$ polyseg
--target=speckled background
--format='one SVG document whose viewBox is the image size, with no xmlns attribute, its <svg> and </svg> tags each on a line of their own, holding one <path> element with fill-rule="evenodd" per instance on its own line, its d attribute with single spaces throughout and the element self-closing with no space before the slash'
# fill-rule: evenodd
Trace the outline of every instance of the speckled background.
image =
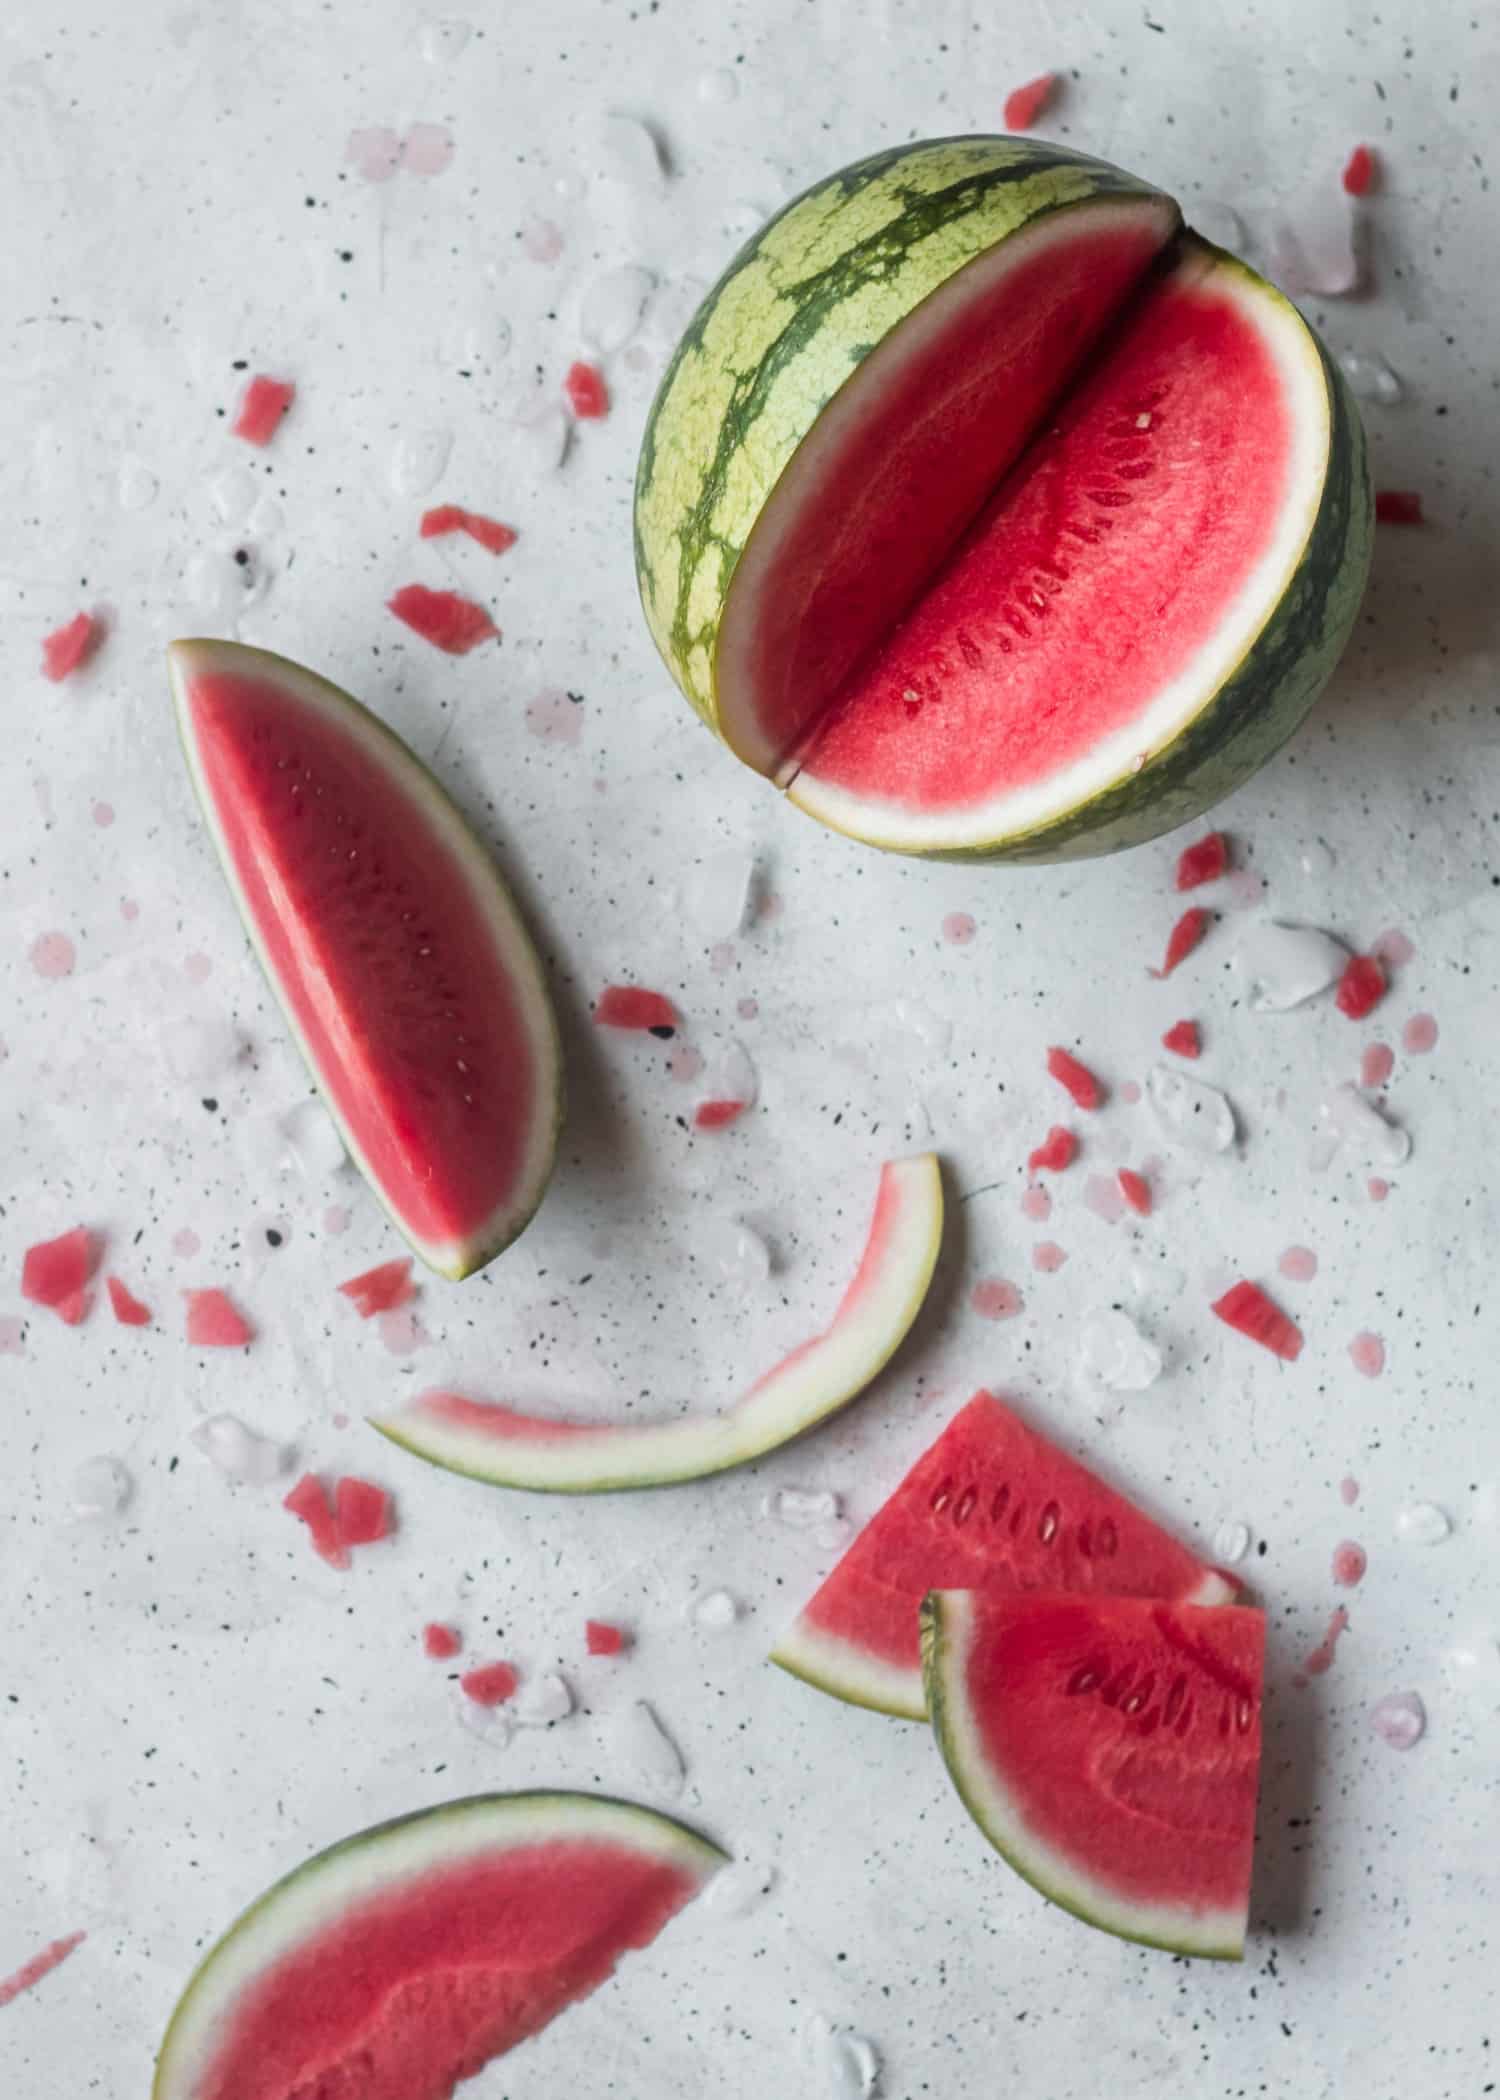
<svg viewBox="0 0 1500 2100">
<path fill-rule="evenodd" d="M 687 1763 L 680 1810 L 775 1874 L 770 1895 L 738 1921 L 690 1913 L 593 2000 L 472 2085 L 487 2100 L 579 2089 L 638 2100 L 823 2093 L 801 2037 L 816 2013 L 871 2037 L 891 2100 L 1143 2093 L 1475 2096 L 1492 2089 L 1500 1715 L 1450 1651 L 1498 1635 L 1493 1271 L 1497 942 L 1493 207 L 1486 167 L 1500 56 L 1482 11 L 1280 3 L 1205 14 L 1184 0 L 1066 6 L 561 4 L 467 9 L 445 32 L 414 6 L 23 0 L 0 29 L 0 545 L 5 763 L 0 855 L 0 1975 L 66 1932 L 89 1935 L 65 1966 L 0 2011 L 0 2086 L 9 2100 L 135 2099 L 187 1968 L 239 1906 L 307 1852 L 379 1817 L 473 1789 L 542 1782 L 634 1789 L 609 1724 L 631 1698 L 651 1699 Z M 831 165 L 907 136 L 996 125 L 1007 89 L 1047 67 L 1072 69 L 1048 130 L 1244 217 L 1253 239 L 1367 138 L 1387 172 L 1364 214 L 1372 294 L 1310 309 L 1337 347 L 1382 351 L 1407 397 L 1368 413 L 1377 482 L 1421 490 L 1431 523 L 1381 537 L 1367 613 L 1336 683 L 1289 751 L 1223 813 L 1241 862 L 1211 942 L 1170 986 L 1147 979 L 1172 917 L 1172 843 L 1071 872 L 979 873 L 890 862 L 822 834 L 719 752 L 670 693 L 635 608 L 627 518 L 637 434 L 666 352 L 702 289 L 755 218 Z M 1226 1516 L 1250 1524 L 1273 1650 L 1253 1937 L 1244 1969 L 1186 1965 L 1093 1935 L 1015 1882 L 971 1828 L 923 1731 L 829 1703 L 761 1660 L 832 1554 L 761 1513 L 777 1486 L 832 1488 L 857 1522 L 980 1380 L 1011 1391 L 1205 1546 Z M 523 1242 L 465 1287 L 427 1282 L 405 1339 L 359 1324 L 333 1286 L 397 1247 L 362 1189 L 278 1171 L 277 1121 L 304 1091 L 198 826 L 168 717 L 161 645 L 205 627 L 295 653 L 363 695 L 477 814 L 535 918 L 565 1018 L 572 1106 L 555 1185 Z M 878 1162 L 932 1133 L 963 1195 L 935 1299 L 895 1372 L 827 1432 L 739 1477 L 589 1506 L 505 1496 L 424 1468 L 376 1440 L 361 1415 L 440 1378 L 555 1407 L 715 1406 L 827 1317 L 855 1256 Z M 1024 1153 L 1064 1105 L 1042 1074 L 1044 1045 L 1076 1041 L 1117 1089 L 1144 1078 L 1164 1026 L 1196 1013 L 1243 1137 L 1222 1160 L 1177 1155 L 1119 1090 L 1042 1226 L 1021 1214 Z M 218 1409 L 395 1492 L 401 1533 L 339 1577 L 316 1562 L 273 1488 L 231 1487 L 187 1440 Z M 1238 918 L 1262 905 L 1365 944 L 1394 926 L 1416 945 L 1383 1009 L 1356 1029 L 1330 1005 L 1251 1015 L 1230 966 Z M 677 1046 L 592 1033 L 587 1003 L 621 975 L 667 991 L 707 1057 L 738 1038 L 760 1072 L 760 1105 L 735 1131 L 697 1137 Z M 462 1726 L 446 1671 L 419 1652 L 425 1618 L 461 1623 L 470 1652 L 566 1675 L 581 1711 L 502 1747 Z M 157 1311 L 151 1329 L 62 1325 L 18 1296 L 24 1246 L 79 1222 L 109 1234 L 108 1261 Z M 1311 1168 L 1318 1103 L 1376 1037 L 1398 1048 L 1388 1107 L 1415 1142 L 1379 1205 L 1357 1160 Z M 556 463 L 558 387 L 601 273 L 634 262 L 659 280 L 638 334 L 606 361 L 615 407 Z M 1078 1374 L 1080 1321 L 1111 1302 L 1128 1307 L 1167 1352 L 1162 1381 L 1109 1410 Z M 382 601 L 406 581 L 457 582 L 492 606 L 504 643 L 450 662 L 392 621 Z M 728 945 L 683 914 L 698 868 L 729 845 L 757 855 L 764 908 Z M 1286 1368 L 1215 1323 L 1208 1301 L 1240 1272 L 1273 1284 L 1309 1340 Z M 296 408 L 265 455 L 227 436 L 244 365 L 296 380 Z M 178 1290 L 225 1284 L 258 1328 L 244 1354 L 189 1351 Z M 507 557 L 414 537 L 419 508 L 441 498 L 496 513 L 522 533 Z M 106 646 L 71 684 L 39 680 L 40 637 L 82 605 L 107 612 Z M 1160 1159 L 1158 1214 L 1132 1226 L 1089 1209 L 1087 1175 Z M 743 1215 L 775 1249 L 770 1283 L 741 1291 L 704 1254 L 706 1231 Z M 135 1497 L 114 1525 L 73 1520 L 72 1471 L 104 1451 L 131 1469 Z M 1372 1701 L 1410 1688 L 1428 1704 L 1428 1736 L 1404 1757 L 1370 1731 Z M 1303 1690 L 1290 1680 L 1340 1600 L 1351 1615 L 1333 1670 Z M 1397 1541 L 1394 1515 L 1415 1500 L 1441 1505 L 1454 1534 L 1428 1550 Z M 635 1629 L 628 1662 L 580 1660 L 586 1613 Z M 690 1623 L 692 1596 L 722 1585 L 745 1607 L 726 1634 Z M 1016 1282 L 1025 1310 L 1000 1324 L 970 1309 L 973 1284 Z M 1370 1554 L 1362 1585 L 1336 1590 L 1329 1560 L 1346 1536 Z M 1385 1339 L 1384 1376 L 1357 1376 L 1347 1346 L 1361 1329 Z M 74 943 L 71 974 L 40 975 L 32 944 L 54 932 Z M 657 126 L 670 167 L 656 177 L 623 114 Z M 1290 1242 L 1318 1255 L 1311 1284 L 1276 1276 Z M 1399 1048 L 1419 1010 L 1440 1028 L 1426 1057 Z"/>
</svg>

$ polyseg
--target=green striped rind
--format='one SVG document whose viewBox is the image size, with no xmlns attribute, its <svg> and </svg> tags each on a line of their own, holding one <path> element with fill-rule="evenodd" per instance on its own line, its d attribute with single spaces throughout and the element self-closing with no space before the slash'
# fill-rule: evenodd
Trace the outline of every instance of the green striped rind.
<svg viewBox="0 0 1500 2100">
<path fill-rule="evenodd" d="M 710 727 L 719 728 L 715 657 L 721 614 L 736 565 L 775 484 L 831 397 L 906 316 L 965 265 L 1041 215 L 1097 197 L 1153 198 L 1159 191 L 1109 164 L 1040 141 L 971 135 L 893 148 L 848 167 L 791 202 L 739 253 L 699 308 L 662 381 L 644 436 L 635 493 L 636 562 L 643 607 L 659 650 L 685 695 Z"/>
</svg>

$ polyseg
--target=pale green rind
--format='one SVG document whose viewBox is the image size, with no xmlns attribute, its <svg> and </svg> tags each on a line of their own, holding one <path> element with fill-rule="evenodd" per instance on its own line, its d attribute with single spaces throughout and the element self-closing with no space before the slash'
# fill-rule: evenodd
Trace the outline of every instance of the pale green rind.
<svg viewBox="0 0 1500 2100">
<path fill-rule="evenodd" d="M 627 1839 L 633 1833 L 644 1852 L 669 1857 L 696 1876 L 700 1887 L 730 1859 L 727 1852 L 671 1816 L 611 1797 L 555 1789 L 474 1796 L 413 1813 L 370 1828 L 329 1847 L 283 1877 L 243 1912 L 196 1966 L 171 2016 L 158 2055 L 151 2100 L 192 2100 L 192 2085 L 183 2083 L 198 2067 L 194 2060 L 179 2064 L 189 2023 L 200 2019 L 199 1998 L 223 1980 L 232 1981 L 233 1959 L 252 1932 L 273 1921 L 283 1898 L 357 1855 L 366 1855 L 362 1863 L 378 1869 L 382 1841 L 408 1839 L 421 1829 L 446 1834 L 454 1822 L 473 1822 L 476 1851 L 492 1848 L 508 1826 L 514 1826 L 514 1843 L 585 1837 Z M 379 1871 L 365 1877 L 364 1894 L 380 1885 Z M 410 1869 L 411 1845 L 403 1842 L 403 1877 Z M 442 1863 L 465 1856 L 443 1849 Z M 258 1974 L 265 1963 L 256 1962 L 246 1974 Z M 226 1992 L 225 2005 L 233 2004 L 234 1989 Z M 290 1938 L 279 1951 L 296 1944 Z M 656 1843 L 644 1844 L 648 1832 Z"/>
<path fill-rule="evenodd" d="M 389 726 L 346 691 L 302 665 L 274 653 L 223 640 L 196 638 L 175 640 L 168 648 L 169 678 L 179 736 L 197 799 L 248 940 L 318 1091 L 350 1154 L 388 1217 L 422 1260 L 437 1273 L 457 1282 L 485 1266 L 517 1238 L 536 1213 L 550 1180 L 563 1113 L 561 1041 L 540 958 L 494 862 L 444 789 Z M 507 969 L 514 978 L 534 1034 L 544 1128 L 523 1199 L 488 1231 L 460 1244 L 451 1260 L 413 1234 L 363 1161 L 358 1143 L 324 1083 L 263 950 L 217 824 L 212 797 L 200 770 L 189 712 L 188 680 L 195 666 L 216 666 L 226 671 L 261 677 L 312 697 L 347 725 L 348 731 L 376 753 L 460 859 L 495 926 Z"/>
<path fill-rule="evenodd" d="M 1012 1835 L 998 1830 L 987 1812 L 984 1799 L 985 1785 L 999 1787 L 997 1776 L 988 1773 L 983 1786 L 963 1749 L 954 1716 L 964 1702 L 963 1676 L 964 1650 L 945 1620 L 950 1608 L 942 1592 L 931 1592 L 921 1605 L 920 1634 L 928 1708 L 934 1734 L 953 1784 L 973 1820 L 1007 1864 L 1049 1902 L 1086 1923 L 1125 1941 L 1188 1957 L 1234 1962 L 1243 1960 L 1242 1941 L 1224 1942 L 1193 1930 L 1191 1919 L 1183 1918 L 1181 1932 L 1173 1936 L 1132 1926 L 1129 1906 L 1106 1890 L 1091 1890 L 1081 1867 L 1071 1883 L 1049 1873 Z"/>
<path fill-rule="evenodd" d="M 928 1718 L 925 1703 L 896 1704 L 878 1695 L 869 1677 L 861 1678 L 854 1669 L 845 1670 L 822 1657 L 799 1649 L 795 1623 L 767 1657 L 772 1663 L 796 1679 L 847 1704 L 889 1717 L 921 1722 Z"/>
</svg>

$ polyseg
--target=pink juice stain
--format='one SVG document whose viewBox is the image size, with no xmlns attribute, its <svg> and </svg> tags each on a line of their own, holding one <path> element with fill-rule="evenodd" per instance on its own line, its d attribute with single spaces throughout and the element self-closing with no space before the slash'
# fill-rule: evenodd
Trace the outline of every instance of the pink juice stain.
<svg viewBox="0 0 1500 2100">
<path fill-rule="evenodd" d="M 346 1231 L 351 1221 L 351 1213 L 345 1206 L 334 1204 L 326 1207 L 322 1216 L 323 1229 L 331 1235 L 339 1235 Z"/>
<path fill-rule="evenodd" d="M 525 716 L 527 731 L 540 741 L 575 747 L 581 740 L 583 725 L 583 707 L 569 698 L 565 691 L 550 689 L 535 697 L 527 706 Z"/>
<path fill-rule="evenodd" d="M 698 1050 L 689 1045 L 683 1045 L 675 1049 L 668 1061 L 668 1072 L 672 1078 L 680 1083 L 690 1083 L 702 1073 L 704 1066 L 704 1058 Z"/>
<path fill-rule="evenodd" d="M 120 904 L 121 917 L 127 922 L 133 922 L 138 918 L 140 910 L 139 904 L 135 899 L 123 898 Z"/>
<path fill-rule="evenodd" d="M 563 252 L 565 236 L 555 222 L 544 218 L 530 220 L 520 233 L 519 244 L 523 255 L 532 262 L 548 265 L 556 262 Z"/>
<path fill-rule="evenodd" d="M 1128 1080 L 1121 1085 L 1119 1090 L 1121 1100 L 1128 1105 L 1137 1105 L 1142 1097 L 1142 1090 L 1140 1084 L 1133 1080 Z"/>
<path fill-rule="evenodd" d="M 1125 1214 L 1126 1206 L 1116 1178 L 1095 1174 L 1088 1177 L 1084 1192 L 1084 1202 L 1088 1209 L 1107 1223 L 1117 1223 Z"/>
<path fill-rule="evenodd" d="M 1333 1581 L 1341 1587 L 1354 1587 L 1361 1581 L 1367 1569 L 1368 1561 L 1366 1552 L 1356 1541 L 1345 1540 L 1334 1549 L 1331 1566 Z"/>
<path fill-rule="evenodd" d="M 1054 1241 L 1043 1241 L 1037 1243 L 1032 1252 L 1033 1267 L 1043 1273 L 1056 1273 L 1068 1260 L 1067 1251 Z"/>
<path fill-rule="evenodd" d="M 1028 1219 L 1036 1223 L 1044 1223 L 1050 1218 L 1052 1211 L 1052 1196 L 1044 1186 L 1032 1184 L 1023 1191 L 1020 1201 L 1021 1210 Z"/>
<path fill-rule="evenodd" d="M 377 184 L 386 182 L 393 177 L 402 161 L 402 141 L 395 130 L 387 126 L 361 127 L 350 132 L 346 141 L 344 159 L 364 181 Z"/>
<path fill-rule="evenodd" d="M 1021 1313 L 1024 1308 L 1024 1297 L 1016 1285 L 1007 1279 L 992 1277 L 981 1280 L 974 1285 L 970 1295 L 971 1309 L 981 1317 L 994 1322 L 1009 1319 Z"/>
<path fill-rule="evenodd" d="M 1341 1605 L 1331 1613 L 1323 1639 L 1304 1659 L 1302 1669 L 1293 1680 L 1299 1685 L 1305 1685 L 1310 1677 L 1326 1674 L 1332 1666 L 1335 1659 L 1338 1641 L 1348 1628 L 1349 1620 L 1347 1608 Z"/>
<path fill-rule="evenodd" d="M 716 975 L 724 975 L 732 968 L 735 954 L 733 943 L 721 942 L 713 945 L 708 952 L 708 963 L 711 972 Z"/>
<path fill-rule="evenodd" d="M 446 126 L 431 122 L 416 122 L 409 127 L 400 148 L 401 165 L 406 172 L 420 179 L 430 179 L 442 174 L 452 162 L 456 148 L 454 138 Z"/>
<path fill-rule="evenodd" d="M 1297 1282 L 1309 1282 L 1316 1276 L 1318 1269 L 1318 1258 L 1312 1250 L 1302 1245 L 1292 1245 L 1283 1251 L 1278 1261 L 1278 1272 L 1289 1280 Z"/>
<path fill-rule="evenodd" d="M 740 1018 L 747 1021 L 755 1019 L 759 1012 L 758 1000 L 753 997 L 744 997 L 738 1000 L 736 1010 Z"/>
<path fill-rule="evenodd" d="M 1437 1021 L 1429 1012 L 1420 1012 L 1410 1017 L 1405 1024 L 1402 1033 L 1403 1048 L 1411 1055 L 1424 1055 L 1430 1053 L 1436 1045 L 1439 1033 Z"/>
<path fill-rule="evenodd" d="M 191 1228 L 185 1227 L 178 1230 L 173 1236 L 171 1244 L 174 1254 L 183 1259 L 190 1259 L 200 1251 L 201 1245 L 200 1236 Z"/>
<path fill-rule="evenodd" d="M 1377 1042 L 1368 1045 L 1363 1054 L 1360 1073 L 1360 1085 L 1368 1090 L 1382 1088 L 1389 1080 L 1394 1069 L 1395 1059 L 1393 1050 L 1386 1044 Z"/>
<path fill-rule="evenodd" d="M 71 975 L 76 965 L 76 951 L 74 943 L 67 934 L 54 930 L 41 934 L 30 944 L 29 957 L 33 969 L 40 978 L 58 981 Z"/>
<path fill-rule="evenodd" d="M 1377 1335 L 1368 1331 L 1360 1331 L 1349 1344 L 1349 1356 L 1354 1367 L 1362 1376 L 1374 1379 L 1382 1374 L 1386 1362 L 1386 1351 L 1384 1341 Z"/>
<path fill-rule="evenodd" d="M 950 945 L 965 946 L 973 942 L 978 931 L 975 919 L 968 913 L 957 912 L 948 914 L 943 920 L 941 930 L 944 941 Z"/>
<path fill-rule="evenodd" d="M 184 972 L 191 982 L 198 984 L 205 983 L 212 973 L 213 965 L 211 958 L 201 951 L 195 951 L 187 956 L 184 963 Z"/>
<path fill-rule="evenodd" d="M 106 829 L 114 824 L 116 813 L 112 804 L 101 799 L 93 804 L 91 813 L 93 822 L 97 828 Z"/>
<path fill-rule="evenodd" d="M 1358 1481 L 1351 1476 L 1346 1476 L 1339 1482 L 1339 1493 L 1341 1501 L 1347 1506 L 1352 1506 L 1357 1502 L 1360 1490 Z"/>
<path fill-rule="evenodd" d="M 1378 935 L 1371 948 L 1371 953 L 1394 969 L 1402 967 L 1414 960 L 1416 952 L 1415 945 L 1405 933 L 1395 928 L 1389 928 Z"/>
<path fill-rule="evenodd" d="M 1371 1177 L 1367 1183 L 1367 1194 L 1372 1202 L 1381 1203 L 1388 1199 L 1390 1192 L 1390 1183 L 1382 1177 Z"/>
<path fill-rule="evenodd" d="M 0 1355 L 23 1355 L 24 1321 L 19 1316 L 6 1315 L 0 1317 Z"/>
</svg>

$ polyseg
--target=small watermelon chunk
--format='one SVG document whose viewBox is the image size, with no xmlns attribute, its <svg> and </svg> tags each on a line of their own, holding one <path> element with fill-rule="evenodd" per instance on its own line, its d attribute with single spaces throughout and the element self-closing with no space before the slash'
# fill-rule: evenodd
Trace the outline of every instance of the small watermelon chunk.
<svg viewBox="0 0 1500 2100">
<path fill-rule="evenodd" d="M 423 1628 L 423 1645 L 425 1654 L 431 1659 L 448 1660 L 456 1656 L 462 1649 L 462 1639 L 456 1628 L 432 1621 Z"/>
<path fill-rule="evenodd" d="M 1186 1019 L 1177 1022 L 1165 1032 L 1161 1040 L 1164 1048 L 1177 1055 L 1195 1060 L 1201 1056 L 1201 1037 L 1198 1025 L 1195 1021 Z"/>
<path fill-rule="evenodd" d="M 497 1661 L 470 1669 L 460 1677 L 461 1689 L 472 1702 L 483 1707 L 494 1707 L 503 1703 L 513 1695 L 519 1683 L 519 1673 L 509 1662 Z"/>
<path fill-rule="evenodd" d="M 1214 831 L 1185 848 L 1180 855 L 1175 869 L 1175 887 L 1180 893 L 1221 878 L 1226 872 L 1229 862 L 1228 841 L 1223 833 Z"/>
<path fill-rule="evenodd" d="M 1104 1089 L 1095 1074 L 1076 1057 L 1064 1048 L 1055 1046 L 1047 1050 L 1047 1072 L 1062 1085 L 1079 1108 L 1088 1111 L 1098 1110 L 1104 1098 Z"/>
<path fill-rule="evenodd" d="M 361 1318 L 366 1319 L 404 1304 L 415 1295 L 416 1287 L 412 1280 L 413 1258 L 404 1257 L 380 1264 L 337 1286 L 339 1292 L 351 1300 Z"/>
<path fill-rule="evenodd" d="M 1377 491 L 1374 498 L 1375 516 L 1378 523 L 1408 526 L 1421 525 L 1424 521 L 1422 498 L 1419 492 L 1386 489 Z"/>
<path fill-rule="evenodd" d="M 231 426 L 231 434 L 257 447 L 267 447 L 295 398 L 295 384 L 256 374 L 246 385 L 235 420 Z"/>
<path fill-rule="evenodd" d="M 1371 955 L 1355 955 L 1349 960 L 1339 981 L 1335 996 L 1335 1002 L 1340 1012 L 1352 1019 L 1363 1019 L 1381 1002 L 1388 988 L 1385 972 L 1379 960 Z"/>
<path fill-rule="evenodd" d="M 1078 1155 L 1078 1140 L 1072 1132 L 1064 1127 L 1055 1125 L 1050 1128 L 1044 1141 L 1028 1155 L 1028 1169 L 1033 1173 L 1041 1171 L 1058 1172 L 1065 1171 Z"/>
<path fill-rule="evenodd" d="M 1151 970 L 1150 974 L 1159 979 L 1170 977 L 1184 960 L 1195 951 L 1205 937 L 1212 922 L 1212 913 L 1203 907 L 1192 907 L 1182 914 L 1170 932 L 1162 966 Z"/>
<path fill-rule="evenodd" d="M 570 367 L 564 379 L 564 390 L 573 415 L 580 420 L 601 419 L 609 412 L 610 399 L 606 382 L 597 367 L 587 362 L 575 361 Z"/>
<path fill-rule="evenodd" d="M 450 504 L 431 508 L 422 515 L 419 534 L 423 539 L 438 537 L 460 532 L 466 534 L 491 553 L 498 556 L 515 544 L 518 538 L 517 532 L 506 524 L 480 513 Z"/>
<path fill-rule="evenodd" d="M 335 1512 L 322 1481 L 311 1472 L 303 1475 L 284 1499 L 282 1506 L 306 1526 L 313 1549 L 328 1565 L 340 1570 L 348 1569 L 350 1563 L 349 1552 L 341 1535 Z"/>
<path fill-rule="evenodd" d="M 921 1615 L 925 1681 L 935 1733 L 951 1777 L 978 1825 L 1011 1866 L 1050 1900 L 1104 1931 L 1177 1953 L 1240 1960 L 1248 1918 L 1260 1761 L 1265 1632 L 1263 1613 L 1234 1603 L 1205 1606 L 1125 1596 L 989 1596 L 951 1589 L 928 1596 Z"/>
<path fill-rule="evenodd" d="M 709 1130 L 722 1129 L 738 1120 L 749 1106 L 745 1101 L 729 1099 L 709 1099 L 698 1104 L 694 1113 L 694 1126 L 700 1129 Z"/>
<path fill-rule="evenodd" d="M 1367 196 L 1374 185 L 1377 172 L 1376 156 L 1370 147 L 1360 143 L 1351 152 L 1342 171 L 1342 186 L 1348 194 L 1358 197 Z"/>
<path fill-rule="evenodd" d="M 1303 1347 L 1303 1335 L 1294 1322 L 1278 1308 L 1260 1286 L 1243 1279 L 1212 1304 L 1212 1310 L 1221 1321 L 1286 1361 L 1296 1361 Z"/>
<path fill-rule="evenodd" d="M 680 1024 L 680 1016 L 672 1003 L 661 994 L 640 987 L 615 984 L 607 986 L 595 1004 L 592 1016 L 597 1025 L 621 1030 L 650 1032 L 663 1039 L 671 1038 Z"/>
<path fill-rule="evenodd" d="M 93 1273 L 99 1255 L 95 1236 L 88 1229 L 79 1227 L 28 1248 L 24 1254 L 21 1287 L 22 1296 L 30 1302 L 56 1311 L 80 1296 Z"/>
<path fill-rule="evenodd" d="M 244 1346 L 253 1340 L 254 1330 L 222 1289 L 208 1288 L 184 1291 L 187 1302 L 187 1340 L 194 1346 L 235 1348 Z"/>
<path fill-rule="evenodd" d="M 1003 105 L 1003 123 L 1006 133 L 1028 132 L 1038 120 L 1052 99 L 1057 85 L 1058 75 L 1050 72 L 1035 78 L 1010 92 Z"/>
<path fill-rule="evenodd" d="M 143 1326 L 149 1324 L 152 1317 L 150 1309 L 133 1295 L 118 1277 L 112 1274 L 106 1277 L 106 1286 L 116 1321 L 129 1326 Z"/>
<path fill-rule="evenodd" d="M 482 606 L 454 591 L 437 590 L 415 583 L 400 587 L 387 602 L 388 609 L 412 630 L 448 655 L 463 656 L 487 640 L 500 639 L 500 632 Z"/>
<path fill-rule="evenodd" d="M 334 1503 L 337 1532 L 343 1544 L 350 1547 L 375 1543 L 391 1535 L 395 1529 L 391 1499 L 383 1488 L 355 1476 L 343 1476 L 336 1481 Z"/>
<path fill-rule="evenodd" d="M 1121 1594 L 1215 1604 L 1235 1596 L 1233 1583 L 1190 1553 L 1126 1497 L 1056 1446 L 990 1393 L 979 1392 L 921 1457 L 844 1555 L 771 1654 L 776 1663 L 835 1696 L 904 1717 L 919 1718 L 926 1712 L 919 1653 L 919 1604 L 929 1588 L 964 1587 L 992 1596 L 1043 1589 L 1096 1596 Z"/>
<path fill-rule="evenodd" d="M 622 1629 L 610 1623 L 588 1620 L 585 1626 L 587 1652 L 593 1656 L 615 1656 L 623 1652 L 628 1644 L 628 1637 Z"/>
<path fill-rule="evenodd" d="M 55 1309 L 60 1319 L 68 1326 L 77 1326 L 85 1320 L 92 1306 L 94 1294 L 84 1288 L 70 1293 L 58 1303 Z"/>
<path fill-rule="evenodd" d="M 54 683 L 61 682 L 89 661 L 103 638 L 103 626 L 88 612 L 80 611 L 69 622 L 45 636 L 42 645 L 42 666 L 44 678 Z"/>
<path fill-rule="evenodd" d="M 1149 1183 L 1143 1175 L 1133 1169 L 1121 1168 L 1118 1172 L 1118 1185 L 1127 1205 L 1139 1215 L 1146 1216 L 1152 1213 L 1152 1196 Z"/>
</svg>

